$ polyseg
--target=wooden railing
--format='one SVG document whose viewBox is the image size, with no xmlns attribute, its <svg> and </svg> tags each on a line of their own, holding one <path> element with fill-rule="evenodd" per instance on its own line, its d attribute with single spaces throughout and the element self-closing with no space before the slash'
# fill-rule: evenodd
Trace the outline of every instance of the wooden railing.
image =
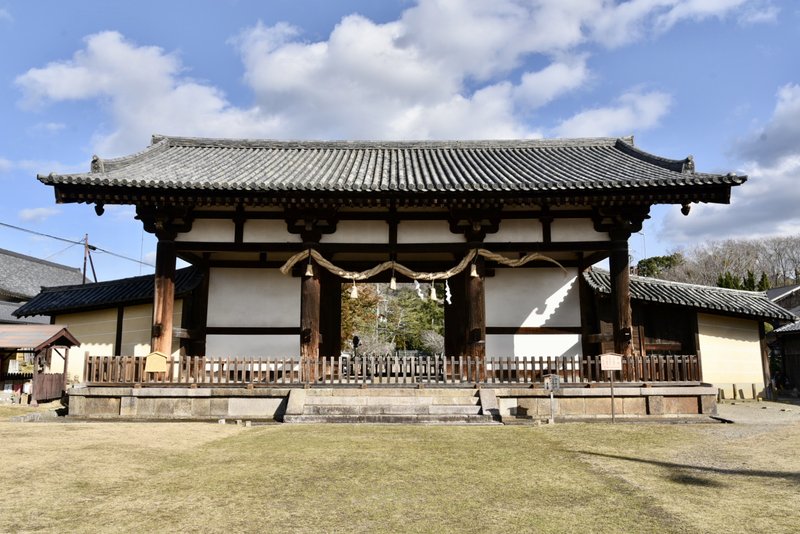
<svg viewBox="0 0 800 534">
<path fill-rule="evenodd" d="M 527 385 L 544 383 L 544 376 L 554 374 L 560 377 L 562 384 L 571 385 L 608 382 L 610 374 L 600 369 L 600 358 L 596 356 L 572 357 L 512 357 L 485 359 L 458 357 L 412 357 L 406 356 L 322 357 L 316 360 L 302 360 L 298 358 L 241 358 L 173 357 L 168 359 L 165 373 L 145 373 L 145 357 L 120 356 L 90 357 L 86 359 L 84 373 L 86 383 L 93 385 L 149 384 L 156 385 L 258 386 L 309 385 L 396 385 L 427 384 L 436 386 L 481 385 Z M 621 383 L 699 383 L 701 379 L 699 360 L 696 355 L 653 356 L 624 356 L 622 370 L 615 372 L 614 380 Z"/>
</svg>

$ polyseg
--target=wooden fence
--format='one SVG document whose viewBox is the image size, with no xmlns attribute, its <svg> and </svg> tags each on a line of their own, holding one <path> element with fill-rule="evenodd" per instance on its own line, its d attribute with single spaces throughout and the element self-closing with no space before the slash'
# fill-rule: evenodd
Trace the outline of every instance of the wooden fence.
<svg viewBox="0 0 800 534">
<path fill-rule="evenodd" d="M 609 382 L 609 373 L 600 370 L 600 356 L 568 357 L 512 357 L 485 359 L 458 357 L 414 357 L 410 356 L 360 357 L 322 357 L 316 360 L 302 360 L 298 358 L 244 358 L 172 357 L 167 360 L 167 371 L 163 373 L 145 373 L 145 357 L 121 356 L 90 356 L 86 359 L 84 371 L 85 382 L 91 385 L 200 385 L 213 386 L 372 385 L 424 384 L 446 386 L 483 384 L 490 385 L 530 385 L 543 383 L 546 375 L 557 374 L 563 384 L 572 385 Z M 699 360 L 696 355 L 653 356 L 624 356 L 622 370 L 615 372 L 615 381 L 623 383 L 699 383 L 701 379 Z"/>
<path fill-rule="evenodd" d="M 60 399 L 62 395 L 64 387 L 64 373 L 34 373 L 32 381 L 32 397 L 35 402 L 39 402 Z"/>
</svg>

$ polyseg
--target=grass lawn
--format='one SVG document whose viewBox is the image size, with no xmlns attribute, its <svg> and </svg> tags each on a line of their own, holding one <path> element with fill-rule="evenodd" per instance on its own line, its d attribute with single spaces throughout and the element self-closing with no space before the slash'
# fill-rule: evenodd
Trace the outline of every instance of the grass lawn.
<svg viewBox="0 0 800 534">
<path fill-rule="evenodd" d="M 800 424 L 777 426 L 702 424 L 566 424 L 538 427 L 434 427 L 426 426 L 274 425 L 248 428 L 217 424 L 53 423 L 0 423 L 0 437 L 7 455 L 2 467 L 6 492 L 0 503 L 0 531 L 93 532 L 99 531 L 298 532 L 793 532 L 800 528 Z"/>
</svg>

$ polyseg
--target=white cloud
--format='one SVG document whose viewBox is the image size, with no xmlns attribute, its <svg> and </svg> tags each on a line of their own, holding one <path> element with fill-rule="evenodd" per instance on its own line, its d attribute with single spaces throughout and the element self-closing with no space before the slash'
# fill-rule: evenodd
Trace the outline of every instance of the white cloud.
<svg viewBox="0 0 800 534">
<path fill-rule="evenodd" d="M 593 78 L 583 46 L 596 42 L 612 47 L 629 42 L 655 31 L 665 31 L 679 21 L 723 16 L 752 5 L 743 0 L 634 0 L 618 3 L 602 0 L 543 0 L 536 2 L 517 0 L 420 0 L 394 21 L 378 24 L 359 15 L 344 16 L 325 40 L 305 42 L 299 29 L 283 22 L 269 27 L 258 22 L 232 39 L 243 61 L 243 79 L 255 97 L 251 105 L 234 105 L 218 87 L 190 78 L 179 56 L 158 47 L 134 44 L 115 31 L 86 36 L 84 47 L 67 59 L 29 70 L 15 79 L 27 107 L 72 100 L 96 100 L 111 117 L 106 129 L 95 132 L 94 151 L 106 157 L 134 152 L 146 144 L 152 134 L 231 137 L 386 139 L 536 137 L 548 128 L 527 123 L 530 112 L 582 87 Z M 566 119 L 552 131 L 561 135 L 626 133 L 655 126 L 669 105 L 669 96 L 661 92 L 633 92 L 624 95 L 611 106 L 588 110 Z M 521 64 L 534 57 L 543 61 L 535 72 L 517 72 Z"/>
<path fill-rule="evenodd" d="M 655 127 L 668 110 L 671 104 L 671 96 L 659 91 L 643 92 L 637 90 L 626 93 L 620 97 L 614 105 L 585 110 L 562 122 L 555 130 L 556 135 L 560 137 L 584 137 L 625 135 L 640 130 Z"/>
<path fill-rule="evenodd" d="M 59 132 L 65 129 L 66 125 L 64 123 L 56 122 L 41 122 L 32 126 L 28 131 L 35 133 L 42 133 L 48 135 L 54 134 Z"/>
<path fill-rule="evenodd" d="M 4 173 L 8 172 L 12 169 L 13 165 L 11 161 L 7 159 L 0 157 L 0 173 Z"/>
<path fill-rule="evenodd" d="M 8 10 L 4 8 L 0 8 L 0 21 L 1 21 L 5 20 L 10 22 L 14 20 L 11 14 Z"/>
<path fill-rule="evenodd" d="M 756 236 L 780 234 L 796 234 L 800 224 L 800 189 L 796 186 L 800 179 L 800 91 L 800 85 L 790 84 L 779 88 L 772 117 L 764 127 L 756 131 L 751 138 L 739 141 L 734 148 L 736 156 L 745 161 L 742 169 L 749 177 L 747 183 L 732 190 L 731 206 L 701 205 L 694 207 L 690 216 L 685 219 L 673 213 L 665 219 L 664 235 L 677 242 L 690 242 L 697 239 L 716 237 Z"/>
<path fill-rule="evenodd" d="M 42 207 L 38 208 L 28 208 L 20 210 L 18 214 L 19 219 L 23 221 L 40 223 L 43 222 L 49 218 L 60 213 L 60 209 L 49 207 Z"/>
</svg>

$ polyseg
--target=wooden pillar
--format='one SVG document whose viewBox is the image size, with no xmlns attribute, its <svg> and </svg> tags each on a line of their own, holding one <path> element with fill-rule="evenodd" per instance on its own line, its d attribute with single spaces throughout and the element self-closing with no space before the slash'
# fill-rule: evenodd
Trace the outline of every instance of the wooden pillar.
<svg viewBox="0 0 800 534">
<path fill-rule="evenodd" d="M 614 343 L 615 352 L 624 355 L 632 355 L 632 317 L 630 297 L 630 280 L 629 267 L 628 232 L 611 232 L 610 270 L 612 305 L 612 316 Z"/>
<path fill-rule="evenodd" d="M 320 268 L 312 259 L 313 276 L 303 275 L 301 281 L 301 359 L 311 361 L 309 380 L 312 381 L 316 380 L 316 361 L 319 357 L 320 333 L 320 306 L 321 302 L 320 287 Z"/>
<path fill-rule="evenodd" d="M 324 357 L 338 357 L 341 352 L 341 306 L 342 282 L 340 278 L 323 269 L 319 269 L 320 285 L 320 355 Z"/>
<path fill-rule="evenodd" d="M 445 333 L 445 355 L 454 357 L 465 356 L 466 352 L 467 331 L 466 310 L 467 295 L 464 283 L 466 273 L 462 272 L 454 276 L 448 280 L 452 296 L 452 305 L 446 305 L 444 311 Z"/>
<path fill-rule="evenodd" d="M 766 400 L 773 400 L 773 395 L 771 379 L 771 374 L 769 362 L 769 349 L 766 340 L 766 335 L 764 323 L 759 320 L 759 333 L 762 362 L 762 368 L 764 384 L 764 395 Z"/>
<path fill-rule="evenodd" d="M 174 295 L 175 285 L 176 251 L 174 240 L 160 239 L 157 245 L 154 285 L 154 306 L 151 351 L 158 351 L 170 357 L 172 351 Z"/>
<path fill-rule="evenodd" d="M 484 281 L 485 267 L 483 258 L 479 257 L 476 262 L 478 276 L 474 277 L 468 272 L 465 283 L 466 287 L 467 345 L 467 356 L 484 362 L 486 354 L 486 334 Z M 483 365 L 480 365 L 480 379 L 483 380 Z"/>
</svg>

